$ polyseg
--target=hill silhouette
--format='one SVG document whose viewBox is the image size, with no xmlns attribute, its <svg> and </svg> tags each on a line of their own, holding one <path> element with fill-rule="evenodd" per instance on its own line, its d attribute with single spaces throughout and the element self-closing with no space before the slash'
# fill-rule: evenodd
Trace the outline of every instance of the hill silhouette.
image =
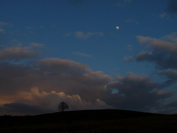
<svg viewBox="0 0 177 133">
<path fill-rule="evenodd" d="M 6 133 L 11 132 L 19 132 L 17 133 L 26 132 L 41 132 L 39 133 L 46 132 L 46 133 L 59 132 L 63 133 L 66 132 L 100 132 L 104 133 L 109 132 L 117 132 L 118 130 L 124 132 L 136 132 L 136 133 L 140 132 L 142 133 L 146 131 L 153 132 L 157 131 L 164 132 L 172 132 L 177 129 L 176 122 L 177 124 L 177 115 L 166 115 L 149 113 L 132 111 L 124 110 L 84 110 L 80 111 L 72 111 L 60 112 L 45 114 L 30 116 L 1 116 L 0 119 L 1 123 L 0 128 L 0 133 L 4 131 Z"/>
<path fill-rule="evenodd" d="M 125 119 L 130 118 L 150 116 L 159 115 L 159 114 L 148 113 L 144 112 L 131 111 L 125 110 L 120 110 L 106 109 L 104 110 L 86 110 L 70 111 L 60 112 L 48 114 L 44 114 L 35 116 L 35 118 L 41 119 L 46 118 L 53 120 L 57 119 L 57 121 L 60 120 L 92 120 L 92 119 L 97 120 L 105 120 L 112 119 L 110 120 L 117 119 Z"/>
</svg>

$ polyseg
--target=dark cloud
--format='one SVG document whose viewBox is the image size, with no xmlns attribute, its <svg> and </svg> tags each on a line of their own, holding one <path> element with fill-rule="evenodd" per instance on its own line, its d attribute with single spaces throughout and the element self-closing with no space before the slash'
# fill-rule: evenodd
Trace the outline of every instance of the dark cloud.
<svg viewBox="0 0 177 133">
<path fill-rule="evenodd" d="M 130 75 L 126 77 L 120 77 L 113 82 L 111 77 L 100 72 L 94 72 L 87 66 L 74 61 L 54 58 L 46 58 L 33 63 L 35 64 L 30 66 L 24 66 L 19 64 L 15 64 L 7 62 L 0 65 L 1 71 L 1 78 L 0 95 L 3 99 L 0 103 L 2 106 L 1 110 L 9 110 L 6 112 L 16 113 L 18 112 L 17 107 L 22 108 L 30 104 L 28 111 L 21 109 L 20 113 L 29 114 L 31 109 L 35 109 L 31 113 L 32 115 L 41 111 L 41 113 L 49 111 L 57 111 L 57 106 L 59 101 L 65 101 L 71 106 L 70 110 L 83 109 L 113 108 L 129 109 L 134 110 L 145 111 L 149 111 L 151 107 L 157 106 L 159 101 L 168 98 L 171 94 L 168 92 L 164 92 L 158 89 L 160 83 L 153 82 L 147 77 L 140 76 L 136 75 Z M 112 93 L 112 89 L 118 89 L 117 93 Z M 19 103 L 23 103 L 23 105 L 19 105 Z"/>
<path fill-rule="evenodd" d="M 138 61 L 149 61 L 153 62 L 160 68 L 177 68 L 177 61 L 176 63 L 177 57 L 177 44 L 175 42 L 171 41 L 163 41 L 165 40 L 156 39 L 148 37 L 139 36 L 137 37 L 140 43 L 147 43 L 147 50 L 150 50 L 150 52 L 141 52 L 134 58 Z"/>
<path fill-rule="evenodd" d="M 52 91 L 47 90 L 49 91 L 39 90 L 38 88 L 34 87 L 29 91 L 23 91 L 16 94 L 17 96 L 18 94 L 18 98 L 13 99 L 16 100 L 9 104 L 6 104 L 2 105 L 0 109 L 1 109 L 0 114 L 15 114 L 13 115 L 20 114 L 38 114 L 43 113 L 56 112 L 57 110 L 57 105 L 58 105 L 60 101 L 64 101 L 68 103 L 70 108 L 70 110 L 87 109 L 97 109 L 112 108 L 112 107 L 108 105 L 103 101 L 98 98 L 93 101 L 89 100 L 84 100 L 86 99 L 79 97 L 81 96 L 77 94 L 73 95 L 67 95 L 66 93 L 62 92 L 56 92 L 54 88 Z"/>
<path fill-rule="evenodd" d="M 171 13 L 177 13 L 177 1 L 175 0 L 169 0 L 169 4 L 167 10 Z"/>
<path fill-rule="evenodd" d="M 161 39 L 157 39 L 149 37 L 139 36 L 137 36 L 139 42 L 141 43 L 145 43 L 147 44 L 146 51 L 142 52 L 141 52 L 135 56 L 135 60 L 140 62 L 144 61 L 146 62 L 150 62 L 154 63 L 157 67 L 158 68 L 160 68 L 160 72 L 157 72 L 158 76 L 165 76 L 166 78 L 167 79 L 160 84 L 162 85 L 158 87 L 161 88 L 170 88 L 175 85 L 175 84 L 177 80 L 177 71 L 176 73 L 177 65 L 177 61 L 176 63 L 177 57 L 177 38 L 176 33 L 171 33 L 173 34 L 167 35 Z"/>
<path fill-rule="evenodd" d="M 61 74 L 63 73 L 67 75 L 82 74 L 84 73 L 82 72 L 90 72 L 90 70 L 86 65 L 82 64 L 69 60 L 60 59 L 54 58 L 48 58 L 46 59 L 40 60 L 38 63 L 39 66 L 38 66 L 42 71 L 52 73 L 57 73 Z"/>
<path fill-rule="evenodd" d="M 165 104 L 165 108 L 166 108 L 165 110 L 163 105 L 161 109 L 162 111 L 160 112 L 168 114 L 170 112 L 172 114 L 177 114 L 177 101 L 175 98 L 175 100 L 169 103 Z"/>
<path fill-rule="evenodd" d="M 162 88 L 163 87 L 164 88 L 174 84 L 177 82 L 177 71 L 175 70 L 163 70 L 159 72 L 159 74 L 164 76 L 168 79 L 165 81 L 164 81 L 161 87 Z"/>
<path fill-rule="evenodd" d="M 42 113 L 53 112 L 57 111 L 57 106 L 59 101 L 63 101 L 67 102 L 70 106 L 70 110 L 85 109 L 93 109 L 114 108 L 135 110 L 142 111 L 150 111 L 151 108 L 158 106 L 158 101 L 162 101 L 171 96 L 170 92 L 166 92 L 158 90 L 159 83 L 153 82 L 147 77 L 140 76 L 136 75 L 130 75 L 126 77 L 120 77 L 113 82 L 108 76 L 103 74 L 100 72 L 90 72 L 84 76 L 75 75 L 75 76 L 64 78 L 59 74 L 57 80 L 46 80 L 46 81 L 38 79 L 34 77 L 34 80 L 38 80 L 36 86 L 38 87 L 32 87 L 28 89 L 16 89 L 16 93 L 12 95 L 6 94 L 1 93 L 1 98 L 6 98 L 2 104 L 1 102 L 1 113 L 8 112 L 14 114 L 31 114 Z M 118 89 L 117 93 L 111 93 L 112 89 Z M 29 85 L 28 81 L 20 79 L 21 82 L 27 82 L 24 84 Z M 47 77 L 53 79 L 51 75 Z M 11 87 L 8 90 L 11 91 L 10 89 L 15 89 Z M 61 81 L 61 76 L 63 79 Z M 24 75 L 24 79 L 26 79 Z M 11 99 L 7 98 L 10 97 Z"/>
<path fill-rule="evenodd" d="M 163 70 L 159 73 L 163 75 L 164 75 L 170 79 L 174 79 L 177 80 L 177 71 L 175 70 Z"/>
<path fill-rule="evenodd" d="M 78 94 L 83 98 L 87 100 L 94 100 L 100 97 L 98 96 L 103 94 L 101 93 L 104 91 L 104 87 L 109 81 L 111 79 L 110 76 L 106 75 L 101 72 L 94 72 L 87 66 L 83 64 L 69 60 L 60 59 L 54 58 L 46 58 L 48 59 L 39 60 L 37 69 L 40 70 L 41 74 L 45 81 L 45 83 L 38 85 L 42 87 L 39 88 L 46 88 L 50 89 L 51 87 L 54 88 L 59 88 L 57 89 L 71 95 L 76 94 Z"/>
<path fill-rule="evenodd" d="M 48 59 L 43 59 L 36 62 L 32 62 L 30 65 L 18 64 L 10 62 L 0 62 L 0 74 L 1 72 L 0 79 L 1 84 L 0 87 L 0 97 L 4 99 L 0 101 L 0 105 L 5 105 L 8 103 L 15 103 L 19 101 L 26 104 L 38 106 L 42 108 L 41 106 L 46 105 L 46 110 L 48 109 L 52 111 L 57 111 L 56 108 L 59 101 L 67 101 L 71 105 L 71 109 L 81 109 L 106 108 L 111 107 L 101 100 L 104 94 L 106 96 L 105 87 L 104 87 L 110 80 L 110 76 L 106 75 L 101 72 L 94 72 L 87 66 L 83 64 L 69 60 L 60 59 L 54 58 L 46 58 Z M 7 107 L 3 106 L 3 109 Z"/>
<path fill-rule="evenodd" d="M 157 106 L 158 102 L 159 101 L 168 97 L 169 97 L 169 93 L 159 93 L 164 91 L 157 90 L 160 84 L 152 81 L 147 77 L 135 75 L 130 75 L 126 77 L 120 77 L 117 81 L 110 84 L 109 83 L 109 88 L 113 88 L 118 90 L 118 92 L 117 94 L 113 94 L 115 95 L 109 99 L 112 99 L 108 102 L 111 106 L 112 104 L 118 108 L 129 109 L 145 111 L 147 111 L 151 108 Z"/>
<path fill-rule="evenodd" d="M 3 95 L 8 95 L 6 94 L 13 95 L 18 91 L 21 91 L 30 89 L 32 87 L 37 83 L 35 82 L 39 82 L 40 77 L 39 73 L 35 70 L 29 67 L 25 66 L 21 64 L 14 63 L 8 62 L 0 62 L 0 74 L 1 72 L 0 79 L 0 83 L 1 81 L 0 88 L 0 93 Z"/>
</svg>

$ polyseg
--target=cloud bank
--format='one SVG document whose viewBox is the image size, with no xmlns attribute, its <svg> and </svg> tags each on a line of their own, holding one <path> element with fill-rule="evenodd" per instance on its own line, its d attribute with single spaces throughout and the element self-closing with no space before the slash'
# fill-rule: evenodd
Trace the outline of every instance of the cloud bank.
<svg viewBox="0 0 177 133">
<path fill-rule="evenodd" d="M 23 47 L 12 47 L 10 48 L 5 48 L 1 50 L 0 51 L 0 60 L 4 60 L 9 59 L 13 60 L 24 59 L 35 57 L 39 55 L 39 52 L 31 50 L 31 49 Z"/>
<path fill-rule="evenodd" d="M 132 74 L 125 76 L 114 78 L 109 75 L 107 75 L 100 71 L 94 71 L 88 66 L 75 61 L 57 58 L 48 58 L 34 59 L 34 56 L 38 55 L 34 49 L 29 49 L 22 47 L 10 48 L 4 48 L 1 52 L 0 65 L 0 82 L 1 80 L 0 89 L 0 114 L 11 114 L 15 115 L 26 114 L 36 114 L 53 112 L 57 111 L 58 102 L 64 101 L 68 103 L 70 107 L 70 110 L 89 109 L 102 109 L 109 108 L 126 109 L 142 111 L 159 111 L 158 109 L 162 106 L 161 104 L 172 96 L 172 92 L 161 90 L 162 85 L 164 84 L 153 81 L 149 77 Z M 176 78 L 177 76 L 170 71 L 161 71 L 161 75 L 165 75 L 170 80 Z M 147 38 L 140 37 L 141 41 L 147 41 Z M 15 62 L 11 59 L 19 59 Z M 22 62 L 21 60 L 26 60 Z M 167 104 L 163 106 L 169 105 Z"/>
<path fill-rule="evenodd" d="M 107 108 L 135 110 L 140 111 L 164 113 L 175 113 L 175 108 L 177 111 L 176 100 L 176 91 L 168 88 L 175 88 L 177 79 L 177 66 L 176 62 L 177 52 L 177 39 L 176 32 L 158 39 L 144 36 L 137 36 L 137 40 L 142 44 L 145 44 L 145 50 L 132 57 L 131 58 L 138 62 L 150 62 L 155 64 L 157 69 L 156 76 L 164 77 L 164 81 L 153 81 L 151 77 L 133 74 L 129 74 L 126 76 L 120 76 L 115 78 L 100 71 L 94 71 L 87 65 L 72 60 L 57 58 L 41 58 L 40 55 L 39 48 L 45 45 L 32 42 L 28 47 L 15 46 L 17 47 L 7 47 L 0 50 L 0 95 L 0 115 L 7 114 L 19 115 L 48 113 L 57 111 L 58 102 L 64 101 L 68 103 L 70 107 L 70 110 L 91 109 L 103 109 Z"/>
<path fill-rule="evenodd" d="M 177 62 L 176 64 L 177 56 L 177 51 L 176 38 L 170 38 L 170 36 L 167 37 L 169 38 L 171 40 L 166 41 L 167 40 L 162 40 L 149 37 L 139 36 L 137 36 L 137 38 L 140 43 L 144 43 L 148 44 L 146 48 L 147 49 L 150 51 L 146 52 L 141 52 L 134 58 L 138 61 L 146 61 L 153 62 L 157 65 L 155 66 L 162 68 L 160 69 L 177 68 Z"/>
</svg>

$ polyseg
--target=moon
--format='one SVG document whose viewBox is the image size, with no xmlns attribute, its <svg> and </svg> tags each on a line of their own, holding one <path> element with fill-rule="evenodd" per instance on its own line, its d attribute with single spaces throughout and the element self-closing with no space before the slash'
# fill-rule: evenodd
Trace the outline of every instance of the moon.
<svg viewBox="0 0 177 133">
<path fill-rule="evenodd" d="M 118 30 L 121 28 L 118 26 L 115 27 L 117 31 Z"/>
</svg>

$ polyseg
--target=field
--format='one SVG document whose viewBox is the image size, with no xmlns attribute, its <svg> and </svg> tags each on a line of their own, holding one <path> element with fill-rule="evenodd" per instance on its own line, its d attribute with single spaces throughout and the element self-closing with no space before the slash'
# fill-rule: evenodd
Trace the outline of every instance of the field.
<svg viewBox="0 0 177 133">
<path fill-rule="evenodd" d="M 72 111 L 56 113 L 47 114 L 32 116 L 0 116 L 0 133 L 177 133 L 177 115 L 165 115 L 146 113 L 130 111 L 118 110 L 91 110 L 89 111 Z"/>
</svg>

